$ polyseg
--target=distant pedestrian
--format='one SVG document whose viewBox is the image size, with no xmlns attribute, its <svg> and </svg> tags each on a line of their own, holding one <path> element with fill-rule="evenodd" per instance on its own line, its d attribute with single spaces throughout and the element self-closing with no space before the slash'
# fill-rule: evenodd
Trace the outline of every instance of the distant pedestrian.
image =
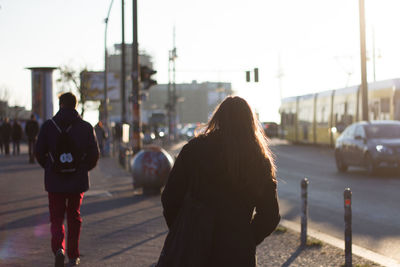
<svg viewBox="0 0 400 267">
<path fill-rule="evenodd" d="M 1 128 L 2 138 L 4 149 L 5 156 L 10 154 L 10 144 L 12 131 L 12 127 L 10 123 L 9 124 L 9 119 L 6 117 L 4 120 L 4 121 Z"/>
<path fill-rule="evenodd" d="M 0 155 L 4 153 L 4 146 L 3 141 L 2 132 L 3 118 L 0 118 Z"/>
<path fill-rule="evenodd" d="M 88 171 L 92 169 L 96 166 L 99 155 L 98 147 L 93 128 L 89 123 L 83 120 L 75 109 L 76 105 L 76 97 L 70 93 L 64 93 L 59 98 L 59 103 L 60 109 L 52 119 L 46 121 L 41 127 L 36 145 L 36 158 L 39 163 L 45 170 L 45 189 L 48 193 L 49 207 L 51 227 L 51 242 L 52 250 L 55 256 L 55 267 L 64 266 L 65 248 L 64 212 L 67 212 L 67 220 L 68 232 L 67 253 L 69 260 L 69 266 L 74 266 L 80 263 L 79 241 L 82 221 L 80 214 L 80 209 L 84 193 L 89 189 L 89 178 Z"/>
<path fill-rule="evenodd" d="M 35 162 L 34 155 L 34 148 L 39 130 L 39 126 L 38 122 L 37 122 L 34 114 L 31 114 L 30 120 L 28 121 L 27 122 L 25 126 L 25 133 L 27 137 L 28 141 L 28 145 L 29 161 L 30 163 L 34 163 Z"/>
<path fill-rule="evenodd" d="M 101 155 L 104 156 L 104 148 L 106 140 L 108 137 L 107 131 L 106 130 L 103 125 L 102 121 L 99 121 L 94 127 L 98 143 Z"/>
<path fill-rule="evenodd" d="M 272 156 L 267 144 L 267 140 L 255 116 L 247 102 L 239 97 L 227 97 L 218 107 L 203 132 L 183 147 L 171 171 L 161 198 L 164 210 L 164 216 L 170 231 L 167 238 L 157 266 L 205 266 L 209 267 L 230 266 L 242 266 L 251 267 L 256 266 L 256 247 L 269 235 L 274 231 L 280 219 L 275 172 L 275 167 Z M 187 235 L 181 236 L 185 231 L 191 231 Z M 189 213 L 191 217 L 184 217 Z"/>
<path fill-rule="evenodd" d="M 22 134 L 23 132 L 22 128 L 17 119 L 15 119 L 12 126 L 12 134 L 13 151 L 13 155 L 19 155 L 20 153 L 20 142 L 22 138 Z"/>
</svg>

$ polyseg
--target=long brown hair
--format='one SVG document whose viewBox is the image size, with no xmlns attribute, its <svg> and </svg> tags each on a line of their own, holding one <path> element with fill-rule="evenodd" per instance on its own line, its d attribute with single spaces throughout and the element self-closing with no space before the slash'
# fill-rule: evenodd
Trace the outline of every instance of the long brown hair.
<svg viewBox="0 0 400 267">
<path fill-rule="evenodd" d="M 219 154 L 223 157 L 224 167 L 228 174 L 229 179 L 234 183 L 239 183 L 243 185 L 257 186 L 257 181 L 258 175 L 251 175 L 255 169 L 267 171 L 270 178 L 275 182 L 275 166 L 272 153 L 268 146 L 268 140 L 257 118 L 248 103 L 243 98 L 236 96 L 228 96 L 215 110 L 211 118 L 205 128 L 203 134 L 204 136 L 217 135 L 223 147 Z"/>
</svg>

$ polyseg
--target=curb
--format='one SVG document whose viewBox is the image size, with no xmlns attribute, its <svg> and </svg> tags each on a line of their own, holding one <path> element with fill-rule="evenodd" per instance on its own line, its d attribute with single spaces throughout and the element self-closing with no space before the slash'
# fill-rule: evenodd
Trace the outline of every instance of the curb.
<svg viewBox="0 0 400 267">
<path fill-rule="evenodd" d="M 377 253 L 359 246 L 352 244 L 352 252 L 353 254 L 369 260 L 384 266 L 396 267 L 400 267 L 400 263 L 393 259 Z M 307 229 L 308 235 L 314 238 L 336 247 L 340 249 L 344 250 L 344 241 L 335 237 L 326 234 L 309 228 Z M 300 224 L 292 221 L 281 219 L 280 224 L 296 232 L 300 233 Z"/>
</svg>

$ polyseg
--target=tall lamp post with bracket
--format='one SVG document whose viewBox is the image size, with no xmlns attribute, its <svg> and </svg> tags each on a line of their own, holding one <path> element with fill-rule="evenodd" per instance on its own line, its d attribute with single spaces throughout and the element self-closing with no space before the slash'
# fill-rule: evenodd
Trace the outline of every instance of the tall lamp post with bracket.
<svg viewBox="0 0 400 267">
<path fill-rule="evenodd" d="M 104 51 L 104 102 L 103 106 L 104 110 L 104 119 L 107 126 L 108 128 L 108 101 L 109 103 L 108 94 L 108 82 L 107 78 L 108 74 L 108 61 L 107 42 L 107 37 L 108 23 L 111 10 L 114 0 L 111 0 L 110 4 L 108 9 L 107 16 L 104 20 L 105 24 L 104 46 L 105 50 Z"/>
</svg>

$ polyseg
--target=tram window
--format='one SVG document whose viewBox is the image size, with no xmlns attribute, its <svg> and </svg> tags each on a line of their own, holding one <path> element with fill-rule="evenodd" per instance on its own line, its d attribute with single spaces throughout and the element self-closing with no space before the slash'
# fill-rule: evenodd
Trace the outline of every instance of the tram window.
<svg viewBox="0 0 400 267">
<path fill-rule="evenodd" d="M 294 125 L 295 123 L 295 114 L 289 114 L 289 125 Z"/>
<path fill-rule="evenodd" d="M 380 101 L 380 111 L 384 113 L 389 113 L 390 111 L 390 98 L 382 98 Z"/>
<path fill-rule="evenodd" d="M 317 113 L 317 122 L 322 123 L 326 122 L 325 121 L 325 115 L 326 111 L 325 113 L 326 110 L 324 106 L 320 108 L 320 112 Z"/>
</svg>

